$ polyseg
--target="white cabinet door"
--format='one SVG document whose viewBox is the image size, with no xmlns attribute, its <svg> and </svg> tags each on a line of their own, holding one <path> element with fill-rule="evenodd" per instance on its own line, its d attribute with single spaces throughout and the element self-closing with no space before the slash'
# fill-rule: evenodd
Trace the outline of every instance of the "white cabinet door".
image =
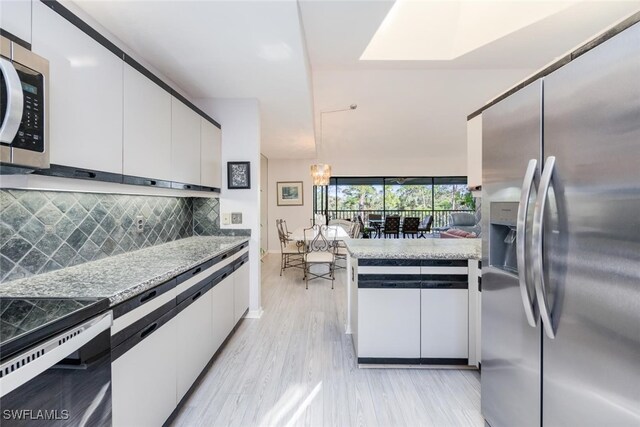
<svg viewBox="0 0 640 427">
<path fill-rule="evenodd" d="M 213 327 L 212 322 L 212 292 L 210 291 L 199 297 L 176 316 L 177 330 L 177 349 L 178 353 L 177 374 L 177 402 L 179 402 L 186 393 L 207 364 L 213 355 L 212 346 Z"/>
<path fill-rule="evenodd" d="M 385 289 L 359 288 L 358 293 L 358 321 L 358 358 L 420 358 L 420 289 Z"/>
<path fill-rule="evenodd" d="M 421 289 L 421 358 L 461 358 L 466 359 L 468 355 L 468 289 Z"/>
<path fill-rule="evenodd" d="M 477 187 L 482 185 L 482 115 L 480 114 L 467 122 L 467 176 L 468 187 L 472 188 Z"/>
<path fill-rule="evenodd" d="M 176 368 L 178 364 L 176 342 L 177 323 L 175 317 L 150 335 L 112 363 L 112 420 L 114 426 L 158 427 L 162 425 L 176 407 Z"/>
<path fill-rule="evenodd" d="M 32 50 L 50 61 L 49 91 L 49 101 L 50 163 L 116 173 L 122 173 L 123 91 L 123 61 L 49 8 L 40 2 L 33 2 L 33 30 Z"/>
<path fill-rule="evenodd" d="M 172 96 L 171 162 L 171 170 L 172 180 L 177 182 L 200 185 L 200 121 L 201 117 L 178 99 Z"/>
<path fill-rule="evenodd" d="M 212 187 L 221 188 L 221 139 L 222 131 L 214 125 L 201 117 L 201 185 Z"/>
<path fill-rule="evenodd" d="M 31 0 L 3 0 L 0 4 L 0 28 L 29 43 L 32 41 L 31 34 L 31 27 L 32 21 L 31 17 L 32 13 L 32 9 Z"/>
<path fill-rule="evenodd" d="M 249 306 L 249 293 L 250 285 L 249 262 L 247 261 L 235 271 L 233 275 L 234 279 L 234 324 L 238 322 L 248 308 Z"/>
<path fill-rule="evenodd" d="M 212 315 L 213 335 L 213 352 L 217 351 L 234 327 L 234 280 L 233 273 L 219 283 L 215 285 L 212 291 L 212 303 L 213 311 Z"/>
<path fill-rule="evenodd" d="M 167 180 L 171 180 L 171 119 L 172 113 L 171 94 L 159 86 L 129 65 L 124 64 L 124 126 L 123 157 L 123 173 L 127 175 Z"/>
</svg>

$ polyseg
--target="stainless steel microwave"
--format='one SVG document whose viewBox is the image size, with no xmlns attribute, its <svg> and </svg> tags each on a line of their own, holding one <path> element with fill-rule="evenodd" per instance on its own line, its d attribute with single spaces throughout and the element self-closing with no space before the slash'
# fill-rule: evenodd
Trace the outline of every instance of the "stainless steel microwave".
<svg viewBox="0 0 640 427">
<path fill-rule="evenodd" d="M 48 84 L 49 62 L 18 44 L 4 37 L 0 37 L 0 162 L 5 165 L 17 166 L 31 168 L 49 168 L 48 123 Z"/>
</svg>

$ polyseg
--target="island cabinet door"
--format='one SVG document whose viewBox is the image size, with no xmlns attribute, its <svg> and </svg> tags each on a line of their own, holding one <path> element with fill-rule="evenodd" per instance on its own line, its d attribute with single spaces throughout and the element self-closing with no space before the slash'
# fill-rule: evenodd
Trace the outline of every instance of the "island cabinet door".
<svg viewBox="0 0 640 427">
<path fill-rule="evenodd" d="M 358 363 L 418 363 L 420 356 L 420 289 L 416 288 L 400 287 L 393 283 L 369 284 L 365 282 L 359 282 L 358 297 L 358 338 Z"/>
<path fill-rule="evenodd" d="M 459 364 L 464 365 L 468 364 L 468 290 L 466 284 L 454 283 L 435 282 L 430 284 L 423 284 L 421 291 L 421 356 L 423 364 Z"/>
</svg>

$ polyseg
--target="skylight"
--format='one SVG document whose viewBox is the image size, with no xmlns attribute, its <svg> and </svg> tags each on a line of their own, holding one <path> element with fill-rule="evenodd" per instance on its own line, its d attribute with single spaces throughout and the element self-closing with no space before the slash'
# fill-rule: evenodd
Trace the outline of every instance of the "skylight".
<svg viewBox="0 0 640 427">
<path fill-rule="evenodd" d="M 561 1 L 539 0 L 504 0 L 500 1 L 472 0 L 397 0 L 394 4 L 362 54 L 359 60 L 451 60 L 557 13 L 575 4 L 581 0 Z"/>
</svg>

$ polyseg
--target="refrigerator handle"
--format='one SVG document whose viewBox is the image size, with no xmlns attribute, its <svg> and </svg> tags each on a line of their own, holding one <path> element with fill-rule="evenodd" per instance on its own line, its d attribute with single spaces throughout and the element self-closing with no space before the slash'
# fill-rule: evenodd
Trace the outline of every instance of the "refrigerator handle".
<svg viewBox="0 0 640 427">
<path fill-rule="evenodd" d="M 542 245 L 545 207 L 549 188 L 553 174 L 556 160 L 554 156 L 549 156 L 545 162 L 540 181 L 539 189 L 535 205 L 533 219 L 532 241 L 534 274 L 535 288 L 540 314 L 546 335 L 551 339 L 555 338 L 555 334 L 551 320 L 551 314 L 547 298 L 547 294 L 544 274 L 543 257 L 543 249 Z"/>
<path fill-rule="evenodd" d="M 523 182 L 517 216 L 517 235 L 516 246 L 519 286 L 527 322 L 533 327 L 537 327 L 537 317 L 534 311 L 534 303 L 527 284 L 526 239 L 526 234 L 527 216 L 529 208 L 529 204 L 532 188 L 538 183 L 537 160 L 531 159 L 528 164 Z"/>
</svg>

